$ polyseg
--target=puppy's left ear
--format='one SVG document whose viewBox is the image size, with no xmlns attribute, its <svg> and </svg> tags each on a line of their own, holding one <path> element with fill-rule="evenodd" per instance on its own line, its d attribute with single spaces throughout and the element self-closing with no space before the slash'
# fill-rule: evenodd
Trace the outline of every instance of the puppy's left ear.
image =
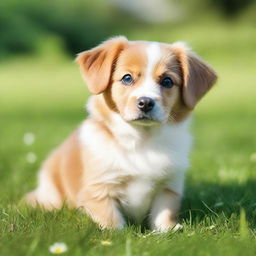
<svg viewBox="0 0 256 256">
<path fill-rule="evenodd" d="M 90 50 L 80 53 L 76 59 L 76 62 L 80 65 L 80 69 L 83 77 L 87 85 L 90 92 L 94 94 L 99 94 L 103 92 L 108 86 L 110 82 L 112 73 L 114 68 L 114 64 L 117 58 L 120 53 L 128 43 L 128 40 L 122 36 L 118 36 L 120 37 L 115 37 L 104 42 L 100 45 Z"/>
<path fill-rule="evenodd" d="M 183 43 L 175 43 L 171 45 L 173 53 L 176 55 L 181 69 L 183 81 L 183 86 L 182 91 L 183 101 L 187 108 L 192 110 L 200 99 L 207 93 L 209 89 L 213 86 L 217 79 L 217 75 L 215 71 L 207 64 L 203 61 L 195 54 Z"/>
</svg>

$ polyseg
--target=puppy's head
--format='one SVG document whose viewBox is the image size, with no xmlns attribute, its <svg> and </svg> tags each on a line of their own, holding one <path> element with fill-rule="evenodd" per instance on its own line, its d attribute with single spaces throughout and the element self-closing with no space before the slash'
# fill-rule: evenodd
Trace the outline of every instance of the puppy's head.
<svg viewBox="0 0 256 256">
<path fill-rule="evenodd" d="M 90 91 L 94 94 L 103 94 L 108 106 L 113 110 L 119 113 L 124 120 L 135 124 L 148 125 L 159 123 L 165 123 L 171 120 L 177 121 L 191 111 L 202 97 L 212 86 L 215 82 L 217 77 L 213 69 L 201 60 L 182 43 L 167 44 L 154 42 L 138 41 L 133 41 L 129 42 L 125 37 L 116 37 L 105 42 L 97 47 L 79 54 L 77 58 L 81 71 Z"/>
</svg>

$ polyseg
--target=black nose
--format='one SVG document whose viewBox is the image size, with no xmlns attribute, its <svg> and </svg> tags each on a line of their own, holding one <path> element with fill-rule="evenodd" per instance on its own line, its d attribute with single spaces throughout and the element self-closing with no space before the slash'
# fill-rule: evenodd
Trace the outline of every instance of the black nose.
<svg viewBox="0 0 256 256">
<path fill-rule="evenodd" d="M 153 108 L 155 104 L 154 100 L 148 97 L 140 97 L 137 102 L 137 105 L 138 109 L 139 109 L 144 112 L 146 112 L 144 113 L 148 112 L 153 109 Z"/>
</svg>

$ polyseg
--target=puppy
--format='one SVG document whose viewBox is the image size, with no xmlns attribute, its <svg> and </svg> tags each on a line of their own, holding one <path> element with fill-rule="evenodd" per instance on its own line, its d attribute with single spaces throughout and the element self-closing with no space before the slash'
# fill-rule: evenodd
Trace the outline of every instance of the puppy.
<svg viewBox="0 0 256 256">
<path fill-rule="evenodd" d="M 189 122 L 192 111 L 197 103 L 216 81 L 216 74 L 213 69 L 201 60 L 182 43 L 167 44 L 163 43 L 142 41 L 128 41 L 125 37 L 119 36 L 106 41 L 97 47 L 79 54 L 76 60 L 80 67 L 82 75 L 92 95 L 87 104 L 89 116 L 75 132 L 60 146 L 54 151 L 44 163 L 39 173 L 39 183 L 37 188 L 26 196 L 27 202 L 33 206 L 39 205 L 46 209 L 60 208 L 64 201 L 70 206 L 79 207 L 103 228 L 123 228 L 125 224 L 125 215 L 138 223 L 147 217 L 152 230 L 167 231 L 175 226 L 183 191 L 184 175 L 189 165 L 188 155 L 191 147 L 191 137 L 189 131 Z"/>
</svg>

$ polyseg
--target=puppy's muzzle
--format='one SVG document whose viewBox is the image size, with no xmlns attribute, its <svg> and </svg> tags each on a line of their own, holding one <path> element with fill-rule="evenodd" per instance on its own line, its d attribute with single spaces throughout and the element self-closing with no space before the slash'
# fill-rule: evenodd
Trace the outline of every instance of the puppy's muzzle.
<svg viewBox="0 0 256 256">
<path fill-rule="evenodd" d="M 155 102 L 152 98 L 146 97 L 140 97 L 139 99 L 138 97 L 137 104 L 137 108 L 141 111 L 145 113 L 149 112 L 150 111 L 154 108 Z"/>
</svg>

